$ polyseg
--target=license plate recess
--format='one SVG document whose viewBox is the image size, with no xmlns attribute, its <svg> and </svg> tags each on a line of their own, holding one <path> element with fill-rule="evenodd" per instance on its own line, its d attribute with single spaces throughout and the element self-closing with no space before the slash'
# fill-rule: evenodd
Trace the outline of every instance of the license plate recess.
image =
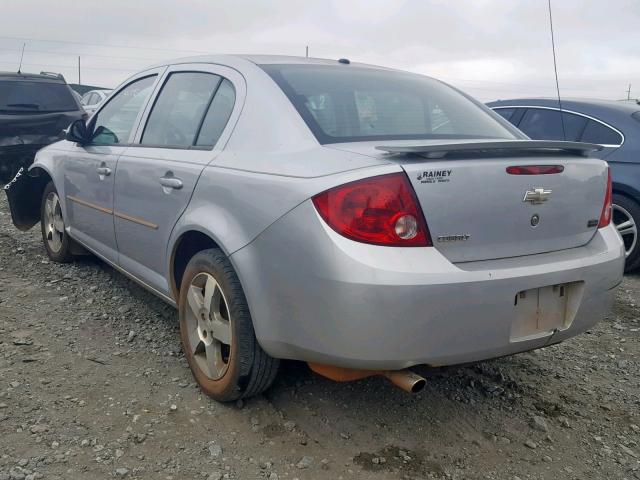
<svg viewBox="0 0 640 480">
<path fill-rule="evenodd" d="M 514 310 L 515 314 L 511 328 L 511 333 L 510 337 L 512 342 L 527 340 L 551 335 L 557 331 L 565 330 L 571 326 L 581 300 L 584 287 L 583 281 L 574 282 L 547 286 L 520 291 L 515 295 L 514 304 Z"/>
</svg>

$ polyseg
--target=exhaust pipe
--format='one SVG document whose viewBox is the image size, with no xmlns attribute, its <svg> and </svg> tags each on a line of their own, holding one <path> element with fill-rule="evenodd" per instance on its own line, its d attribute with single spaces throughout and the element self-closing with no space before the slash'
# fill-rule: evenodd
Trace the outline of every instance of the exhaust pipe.
<svg viewBox="0 0 640 480">
<path fill-rule="evenodd" d="M 386 371 L 382 374 L 397 387 L 409 393 L 417 393 L 423 390 L 426 385 L 426 380 L 423 376 L 418 375 L 411 371 L 407 370 L 401 370 L 399 371 Z"/>
<path fill-rule="evenodd" d="M 342 382 L 358 380 L 372 376 L 384 376 L 396 386 L 401 389 L 409 393 L 417 393 L 424 389 L 426 382 L 425 378 L 409 370 L 387 371 L 358 370 L 313 363 L 308 363 L 311 370 L 325 377 L 335 381 Z"/>
</svg>

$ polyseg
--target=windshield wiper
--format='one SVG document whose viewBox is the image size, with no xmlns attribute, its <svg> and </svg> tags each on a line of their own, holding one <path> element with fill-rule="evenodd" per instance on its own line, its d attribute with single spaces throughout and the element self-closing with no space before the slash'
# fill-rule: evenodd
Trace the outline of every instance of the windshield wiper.
<svg viewBox="0 0 640 480">
<path fill-rule="evenodd" d="M 24 108 L 40 110 L 40 105 L 32 103 L 16 103 L 12 104 L 6 104 L 7 107 L 13 107 Z"/>
</svg>

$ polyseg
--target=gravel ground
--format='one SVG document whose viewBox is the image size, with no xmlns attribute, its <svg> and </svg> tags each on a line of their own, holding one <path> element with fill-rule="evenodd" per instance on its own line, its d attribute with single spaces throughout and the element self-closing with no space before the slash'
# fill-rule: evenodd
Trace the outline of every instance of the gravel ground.
<svg viewBox="0 0 640 480">
<path fill-rule="evenodd" d="M 179 344 L 176 311 L 102 263 L 90 257 L 66 266 L 48 262 L 37 229 L 22 234 L 12 227 L 3 194 L 0 203 L 0 480 L 137 478 L 144 479 L 412 479 L 435 478 L 468 479 L 640 479 L 640 327 L 637 304 L 640 298 L 640 276 L 627 276 L 618 291 L 614 312 L 593 330 L 558 346 L 466 367 L 421 371 L 429 380 L 424 392 L 411 397 L 378 377 L 348 384 L 335 384 L 311 373 L 303 363 L 287 362 L 273 387 L 265 395 L 237 404 L 221 405 L 205 397 L 194 384 Z"/>
</svg>

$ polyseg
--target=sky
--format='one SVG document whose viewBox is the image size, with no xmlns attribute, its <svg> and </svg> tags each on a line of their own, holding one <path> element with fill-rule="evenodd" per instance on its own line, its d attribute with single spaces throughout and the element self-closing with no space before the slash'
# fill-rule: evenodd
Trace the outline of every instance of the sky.
<svg viewBox="0 0 640 480">
<path fill-rule="evenodd" d="M 483 101 L 531 96 L 556 96 L 556 90 L 547 0 L 238 0 L 111 0 L 104 2 L 57 0 L 3 0 L 0 21 L 0 71 L 17 71 L 23 43 L 25 47 L 22 72 L 56 71 L 63 74 L 70 84 L 78 81 L 78 55 L 81 63 L 81 83 L 113 88 L 139 70 L 161 60 L 205 53 L 235 53 L 303 55 L 308 45 L 310 57 L 340 58 L 392 67 L 432 76 L 452 84 Z M 552 0 L 552 9 L 561 96 L 624 99 L 631 83 L 631 98 L 640 98 L 640 0 Z"/>
</svg>

